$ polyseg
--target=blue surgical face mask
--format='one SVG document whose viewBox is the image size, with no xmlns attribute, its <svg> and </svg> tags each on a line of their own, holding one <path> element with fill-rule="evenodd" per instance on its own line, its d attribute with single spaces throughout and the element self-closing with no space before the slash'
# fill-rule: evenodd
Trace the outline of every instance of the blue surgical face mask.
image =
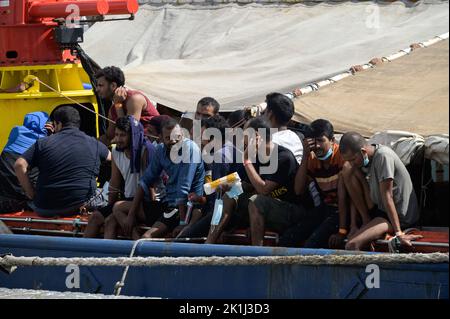
<svg viewBox="0 0 450 319">
<path fill-rule="evenodd" d="M 369 159 L 367 154 L 363 154 L 363 166 L 366 167 L 369 165 Z"/>
<path fill-rule="evenodd" d="M 317 157 L 320 161 L 324 161 L 331 157 L 333 153 L 333 149 L 330 147 L 328 151 L 325 155 L 321 157 L 317 156 Z"/>
</svg>

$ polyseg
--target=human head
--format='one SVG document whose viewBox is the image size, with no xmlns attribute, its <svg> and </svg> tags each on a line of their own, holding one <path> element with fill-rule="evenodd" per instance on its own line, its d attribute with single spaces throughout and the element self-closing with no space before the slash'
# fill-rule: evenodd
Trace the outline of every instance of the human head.
<svg viewBox="0 0 450 319">
<path fill-rule="evenodd" d="M 36 112 L 32 112 L 25 115 L 23 123 L 23 126 L 38 134 L 48 135 L 47 134 L 45 124 L 49 119 L 49 115 L 45 112 L 38 111 Z"/>
<path fill-rule="evenodd" d="M 112 99 L 114 95 L 115 90 L 119 87 L 124 86 L 125 82 L 124 72 L 120 68 L 113 66 L 109 66 L 102 69 L 96 73 L 95 77 L 97 81 L 96 91 L 100 98 L 108 99 Z"/>
<path fill-rule="evenodd" d="M 269 144 L 271 140 L 270 124 L 268 122 L 265 118 L 260 116 L 252 119 L 246 123 L 244 127 L 244 131 L 248 132 L 248 129 L 252 129 L 254 130 L 257 137 L 261 137 L 263 141 L 267 144 Z M 246 134 L 244 137 L 244 145 L 246 146 L 248 145 L 247 136 Z"/>
<path fill-rule="evenodd" d="M 115 127 L 115 139 L 117 147 L 118 148 L 122 150 L 130 148 L 131 142 L 131 127 L 130 118 L 131 117 L 127 116 L 126 117 L 122 117 L 117 119 Z"/>
<path fill-rule="evenodd" d="M 171 119 L 170 116 L 166 115 L 158 115 L 160 116 L 155 116 L 150 119 L 148 127 L 148 134 L 151 134 L 150 139 L 153 141 L 157 141 L 158 143 L 161 139 L 162 129 L 162 123 L 167 120 Z"/>
<path fill-rule="evenodd" d="M 227 121 L 228 121 L 228 125 L 233 128 L 243 128 L 245 124 L 251 117 L 250 113 L 243 110 L 236 110 L 229 115 Z"/>
<path fill-rule="evenodd" d="M 70 106 L 66 105 L 68 106 L 63 106 L 58 108 L 54 111 L 52 115 L 52 119 L 54 123 L 55 132 L 59 132 L 63 128 L 70 127 L 79 128 L 81 120 L 80 115 L 78 111 L 75 107 Z"/>
<path fill-rule="evenodd" d="M 169 151 L 172 147 L 183 139 L 183 135 L 181 129 L 181 128 L 178 123 L 173 119 L 171 118 L 167 120 L 162 122 L 161 128 L 162 138 L 164 145 Z"/>
<path fill-rule="evenodd" d="M 225 118 L 220 115 L 216 115 L 207 119 L 203 119 L 201 123 L 202 127 L 201 128 L 202 140 L 201 145 L 202 143 L 202 148 L 212 141 L 215 137 L 209 136 L 209 139 L 203 139 L 203 133 L 206 129 L 213 128 L 219 131 L 221 135 L 220 145 L 224 145 L 225 141 L 226 128 L 230 128 Z M 219 143 L 219 141 L 214 141 L 215 143 Z"/>
<path fill-rule="evenodd" d="M 340 151 L 342 156 L 344 160 L 348 161 L 352 166 L 359 168 L 363 166 L 365 159 L 367 162 L 368 158 L 367 150 L 368 148 L 368 143 L 362 135 L 356 132 L 346 132 L 342 137 L 339 144 Z"/>
<path fill-rule="evenodd" d="M 220 105 L 214 98 L 210 97 L 204 97 L 197 103 L 197 107 L 195 115 L 195 119 L 198 120 L 211 117 L 219 113 Z"/>
<path fill-rule="evenodd" d="M 265 112 L 264 111 L 265 116 L 272 126 L 277 128 L 282 126 L 286 126 L 289 122 L 294 114 L 294 105 L 291 99 L 284 95 L 280 93 L 271 93 L 266 96 L 266 100 L 267 106 Z"/>
<path fill-rule="evenodd" d="M 317 157 L 322 157 L 326 155 L 333 146 L 334 140 L 334 130 L 332 124 L 327 120 L 323 119 L 319 119 L 314 121 L 310 124 L 311 130 L 311 135 L 314 140 L 314 152 Z"/>
</svg>

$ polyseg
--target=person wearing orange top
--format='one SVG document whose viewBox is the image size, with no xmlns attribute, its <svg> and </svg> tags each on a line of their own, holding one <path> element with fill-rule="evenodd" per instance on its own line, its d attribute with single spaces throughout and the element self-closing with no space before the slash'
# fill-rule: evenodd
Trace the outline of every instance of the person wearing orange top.
<svg viewBox="0 0 450 319">
<path fill-rule="evenodd" d="M 305 199 L 305 194 L 309 192 L 313 207 L 302 219 L 299 223 L 288 230 L 280 237 L 280 246 L 298 246 L 304 243 L 304 247 L 311 248 L 328 248 L 330 236 L 338 232 L 346 232 L 346 216 L 345 193 L 340 192 L 345 189 L 340 186 L 341 182 L 340 175 L 344 163 L 339 150 L 339 145 L 335 142 L 333 125 L 328 121 L 321 118 L 311 123 L 312 138 L 304 139 L 304 155 L 303 160 L 297 172 L 295 182 L 295 193 Z"/>
</svg>

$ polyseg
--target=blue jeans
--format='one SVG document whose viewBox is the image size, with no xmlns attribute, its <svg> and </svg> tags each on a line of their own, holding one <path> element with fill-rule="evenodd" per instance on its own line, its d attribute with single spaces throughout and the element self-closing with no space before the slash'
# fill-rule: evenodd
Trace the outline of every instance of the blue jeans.
<svg viewBox="0 0 450 319">
<path fill-rule="evenodd" d="M 298 247 L 303 243 L 304 243 L 303 247 L 308 248 L 328 248 L 328 241 L 330 236 L 338 231 L 339 227 L 339 215 L 336 207 L 334 207 L 322 204 L 322 205 L 311 210 L 305 215 L 299 223 L 286 230 L 280 238 L 279 245 L 285 247 Z"/>
</svg>

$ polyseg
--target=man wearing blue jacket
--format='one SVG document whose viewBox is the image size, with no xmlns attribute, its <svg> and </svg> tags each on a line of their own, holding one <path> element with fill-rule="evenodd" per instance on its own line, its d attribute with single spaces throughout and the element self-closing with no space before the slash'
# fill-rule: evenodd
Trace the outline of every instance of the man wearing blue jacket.
<svg viewBox="0 0 450 319">
<path fill-rule="evenodd" d="M 153 201 L 151 205 L 146 205 L 143 209 L 145 216 L 145 220 L 157 220 L 151 225 L 151 229 L 144 234 L 144 238 L 156 238 L 161 237 L 172 231 L 180 231 L 186 226 L 184 222 L 187 208 L 188 194 L 195 193 L 200 197 L 203 193 L 203 184 L 205 175 L 204 166 L 202 161 L 200 148 L 191 140 L 183 137 L 181 128 L 177 122 L 171 118 L 162 123 L 162 135 L 163 143 L 158 145 L 155 152 L 154 157 L 149 166 L 146 170 L 140 182 L 126 220 L 121 226 L 125 233 L 130 233 L 135 224 L 143 203 L 144 196 L 160 177 L 163 170 L 169 177 L 166 186 L 166 196 L 159 202 Z"/>
</svg>

